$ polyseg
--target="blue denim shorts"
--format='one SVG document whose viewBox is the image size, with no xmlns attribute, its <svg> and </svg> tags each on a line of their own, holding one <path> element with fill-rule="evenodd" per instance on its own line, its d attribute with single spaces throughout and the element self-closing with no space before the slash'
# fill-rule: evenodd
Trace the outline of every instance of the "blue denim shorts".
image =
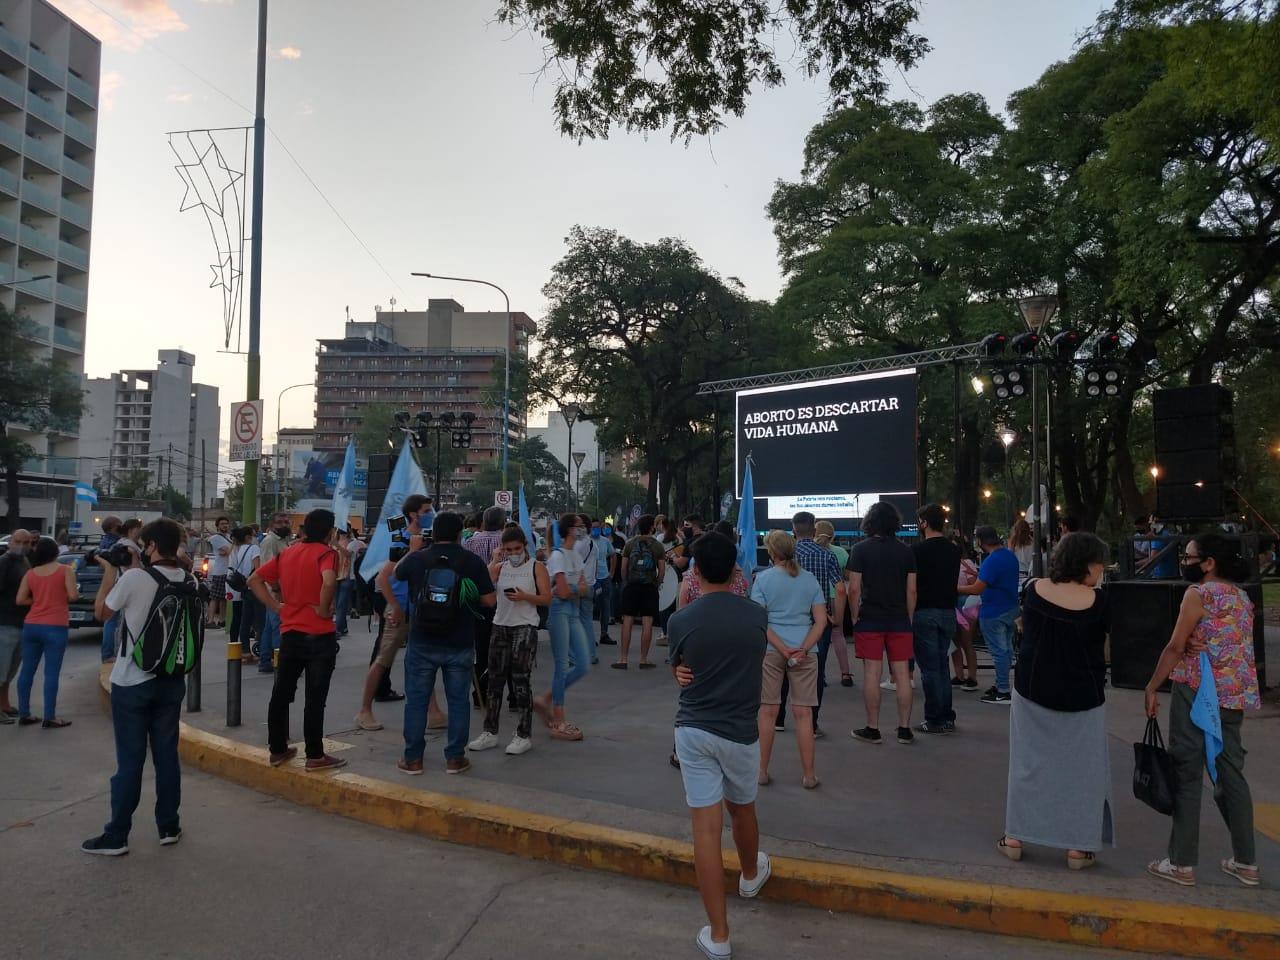
<svg viewBox="0 0 1280 960">
<path fill-rule="evenodd" d="M 687 805 L 692 808 L 718 806 L 723 799 L 739 806 L 753 803 L 757 797 L 760 766 L 759 743 L 741 744 L 694 727 L 681 726 L 675 728 L 675 746 L 686 794 Z"/>
</svg>

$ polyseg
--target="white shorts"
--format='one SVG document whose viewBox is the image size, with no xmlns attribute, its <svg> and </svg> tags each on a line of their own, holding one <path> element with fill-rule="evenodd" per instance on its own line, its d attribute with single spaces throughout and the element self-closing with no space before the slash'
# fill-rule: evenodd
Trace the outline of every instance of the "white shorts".
<svg viewBox="0 0 1280 960">
<path fill-rule="evenodd" d="M 724 799 L 736 805 L 746 805 L 754 802 L 757 796 L 760 765 L 759 743 L 741 744 L 694 727 L 680 726 L 675 728 L 675 748 L 686 793 L 687 805 L 692 808 L 718 806 Z"/>
</svg>

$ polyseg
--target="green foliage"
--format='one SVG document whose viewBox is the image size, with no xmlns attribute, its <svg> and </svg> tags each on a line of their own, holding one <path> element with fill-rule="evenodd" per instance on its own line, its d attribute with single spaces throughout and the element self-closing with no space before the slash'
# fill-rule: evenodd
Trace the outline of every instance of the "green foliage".
<svg viewBox="0 0 1280 960">
<path fill-rule="evenodd" d="M 115 478 L 111 491 L 111 496 L 123 499 L 151 499 L 151 475 L 147 470 L 135 468 Z"/>
<path fill-rule="evenodd" d="M 547 66 L 556 65 L 555 116 L 562 134 L 577 139 L 606 137 L 615 123 L 630 131 L 654 131 L 670 126 L 674 137 L 688 138 L 720 129 L 725 114 L 742 116 L 751 89 L 775 87 L 784 83 L 784 54 L 778 50 L 778 37 L 787 36 L 796 48 L 795 60 L 807 75 L 827 74 L 833 99 L 852 92 L 883 93 L 882 61 L 909 68 L 929 49 L 926 40 L 910 31 L 919 11 L 914 0 L 859 0 L 855 2 L 728 0 L 701 2 L 658 0 L 608 0 L 587 4 L 574 0 L 499 0 L 498 22 L 526 28 L 545 37 Z"/>
<path fill-rule="evenodd" d="M 618 506 L 623 506 L 624 512 L 630 510 L 632 504 L 645 501 L 645 490 L 632 480 L 604 470 L 599 472 L 599 489 L 597 493 L 597 474 L 595 470 L 582 473 L 579 502 L 582 510 L 598 518 L 612 515 Z"/>
<path fill-rule="evenodd" d="M 564 468 L 548 449 L 540 437 L 526 439 L 512 445 L 509 454 L 509 482 L 514 498 L 522 478 L 525 485 L 526 497 L 531 511 L 559 511 L 567 508 L 569 493 Z M 495 491 L 502 489 L 500 463 L 485 464 L 477 473 L 474 480 L 459 493 L 458 500 L 476 511 L 493 505 Z"/>
<path fill-rule="evenodd" d="M 361 421 L 353 436 L 358 453 L 365 457 L 381 453 L 393 452 L 393 448 L 388 442 L 388 435 L 395 423 L 395 414 L 399 411 L 397 407 L 387 404 L 378 403 L 361 406 Z M 398 451 L 400 441 L 396 440 L 394 447 Z"/>
</svg>

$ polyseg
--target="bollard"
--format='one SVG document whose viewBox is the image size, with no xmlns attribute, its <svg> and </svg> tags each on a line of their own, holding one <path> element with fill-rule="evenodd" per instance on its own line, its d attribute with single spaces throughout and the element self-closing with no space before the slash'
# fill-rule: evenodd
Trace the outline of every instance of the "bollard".
<svg viewBox="0 0 1280 960">
<path fill-rule="evenodd" d="M 238 727 L 241 723 L 242 645 L 237 641 L 229 641 L 227 649 L 227 688 L 226 727 Z"/>
<path fill-rule="evenodd" d="M 202 708 L 201 703 L 201 679 L 202 665 L 200 660 L 198 659 L 192 670 L 187 675 L 187 713 L 193 713 L 200 712 Z"/>
</svg>

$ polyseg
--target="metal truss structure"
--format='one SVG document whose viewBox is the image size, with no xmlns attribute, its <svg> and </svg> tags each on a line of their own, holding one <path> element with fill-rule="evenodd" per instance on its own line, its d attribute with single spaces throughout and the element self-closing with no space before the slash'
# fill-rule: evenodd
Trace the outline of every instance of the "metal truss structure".
<svg viewBox="0 0 1280 960">
<path fill-rule="evenodd" d="M 851 361 L 838 364 L 716 381 L 708 381 L 700 384 L 696 395 L 712 395 L 754 388 L 803 383 L 865 373 L 908 367 L 928 366 L 979 360 L 983 358 L 980 342 L 868 359 Z"/>
<path fill-rule="evenodd" d="M 169 146 L 178 161 L 175 168 L 185 187 L 179 213 L 198 207 L 204 215 L 213 240 L 216 262 L 210 265 L 213 276 L 210 288 L 221 290 L 223 305 L 224 345 L 230 350 L 233 331 L 236 339 L 235 352 L 239 352 L 244 302 L 243 289 L 246 237 L 246 209 L 244 186 L 248 164 L 249 127 L 232 127 L 171 132 L 167 134 Z"/>
</svg>

